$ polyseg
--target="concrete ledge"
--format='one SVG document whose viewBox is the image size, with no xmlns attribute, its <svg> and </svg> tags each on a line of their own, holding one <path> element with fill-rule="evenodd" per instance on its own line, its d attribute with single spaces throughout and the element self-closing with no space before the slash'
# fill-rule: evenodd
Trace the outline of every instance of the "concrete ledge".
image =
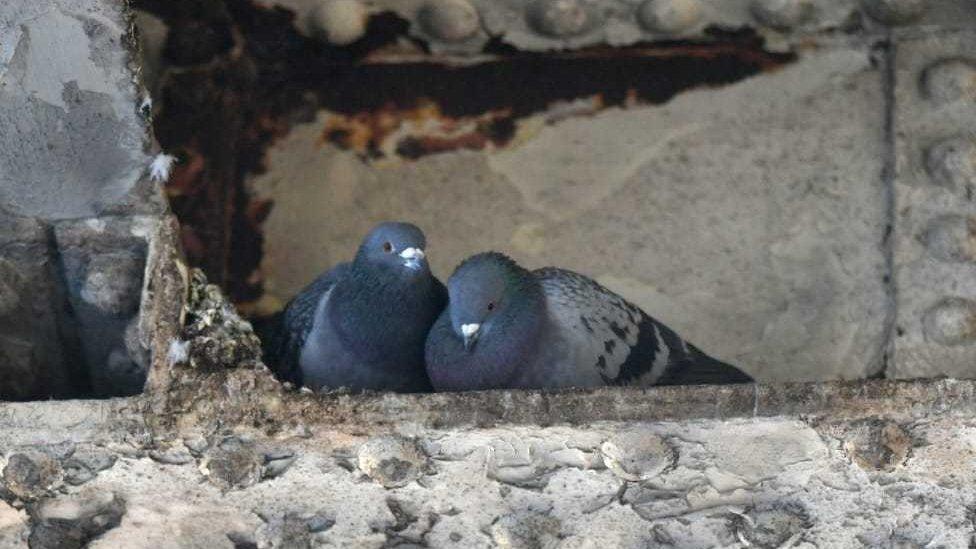
<svg viewBox="0 0 976 549">
<path fill-rule="evenodd" d="M 602 422 L 647 422 L 795 416 L 824 417 L 836 422 L 877 416 L 907 420 L 933 414 L 976 415 L 976 381 L 944 379 L 917 381 L 868 380 L 870 381 L 764 385 L 613 388 L 551 392 L 529 391 L 502 391 L 405 395 L 385 393 L 315 395 L 280 391 L 270 383 L 258 384 L 244 403 L 230 391 L 214 395 L 205 382 L 191 399 L 180 399 L 197 413 L 189 415 L 197 421 L 181 423 L 184 427 L 212 420 L 230 427 L 233 416 L 244 418 L 260 413 L 264 424 L 299 423 L 309 426 L 376 431 L 407 425 L 438 429 L 511 425 L 547 426 L 562 425 L 576 426 Z M 148 397 L 133 397 L 128 399 L 15 403 L 0 403 L 0 432 L 18 434 L 26 441 L 55 431 L 72 438 L 83 439 L 124 425 L 142 424 Z M 240 372 L 232 372 L 217 385 L 227 388 L 240 382 Z M 215 404 L 206 410 L 192 403 L 200 399 Z M 235 414 L 220 415 L 231 408 L 238 408 Z"/>
<path fill-rule="evenodd" d="M 933 413 L 976 414 L 976 382 L 946 379 L 908 382 L 880 380 L 845 382 L 726 386 L 697 386 L 641 388 L 609 388 L 552 392 L 526 391 L 501 391 L 412 395 L 385 394 L 284 396 L 279 412 L 282 418 L 299 414 L 303 422 L 339 426 L 379 427 L 393 425 L 414 424 L 432 428 L 478 427 L 502 425 L 584 425 L 595 422 L 668 421 L 785 416 L 828 416 L 832 419 L 843 420 L 877 416 L 911 418 Z"/>
</svg>

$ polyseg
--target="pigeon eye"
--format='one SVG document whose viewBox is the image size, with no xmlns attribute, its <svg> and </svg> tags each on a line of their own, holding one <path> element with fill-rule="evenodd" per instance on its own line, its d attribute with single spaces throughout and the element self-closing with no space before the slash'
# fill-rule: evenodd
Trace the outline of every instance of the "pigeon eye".
<svg viewBox="0 0 976 549">
<path fill-rule="evenodd" d="M 493 311 L 494 310 L 496 305 L 495 304 L 494 302 L 489 302 L 487 306 L 487 310 L 489 311 Z"/>
<path fill-rule="evenodd" d="M 388 242 L 384 242 L 383 247 L 384 252 L 389 253 L 390 253 L 394 250 L 393 246 L 391 242 L 387 241 Z"/>
</svg>

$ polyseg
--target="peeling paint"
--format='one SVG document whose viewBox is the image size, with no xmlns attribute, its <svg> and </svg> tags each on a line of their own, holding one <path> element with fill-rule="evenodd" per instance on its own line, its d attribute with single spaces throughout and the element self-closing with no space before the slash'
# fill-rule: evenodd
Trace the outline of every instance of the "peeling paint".
<svg viewBox="0 0 976 549">
<path fill-rule="evenodd" d="M 570 53 L 541 55 L 512 52 L 476 63 L 461 65 L 431 62 L 413 62 L 364 64 L 344 70 L 337 82 L 317 91 L 322 108 L 330 112 L 322 138 L 367 158 L 397 156 L 408 159 L 454 150 L 492 150 L 506 147 L 523 130 L 522 120 L 540 113 L 549 124 L 574 116 L 588 116 L 608 108 L 665 103 L 683 91 L 699 87 L 727 85 L 764 71 L 773 71 L 796 59 L 794 54 L 764 52 L 760 39 L 747 36 L 714 43 L 679 43 L 621 48 L 596 47 Z"/>
</svg>

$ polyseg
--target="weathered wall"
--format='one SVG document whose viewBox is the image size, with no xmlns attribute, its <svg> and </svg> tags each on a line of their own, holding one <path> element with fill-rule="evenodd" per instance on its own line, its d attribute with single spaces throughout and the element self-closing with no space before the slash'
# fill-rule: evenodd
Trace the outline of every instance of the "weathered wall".
<svg viewBox="0 0 976 549">
<path fill-rule="evenodd" d="M 562 265 L 591 275 L 672 325 L 700 347 L 764 380 L 854 379 L 880 374 L 902 378 L 937 375 L 972 376 L 975 355 L 969 192 L 976 164 L 968 122 L 974 114 L 972 36 L 976 12 L 965 2 L 864 1 L 706 2 L 692 1 L 589 2 L 375 2 L 364 4 L 294 0 L 278 3 L 295 12 L 295 27 L 307 34 L 342 44 L 362 35 L 366 14 L 393 8 L 435 55 L 414 52 L 399 62 L 464 61 L 500 43 L 525 51 L 570 50 L 607 43 L 622 47 L 657 39 L 718 41 L 708 26 L 755 29 L 766 41 L 766 49 L 795 52 L 796 61 L 729 82 L 684 90 L 661 104 L 640 100 L 605 108 L 606 99 L 586 96 L 517 118 L 514 138 L 505 142 L 477 140 L 468 131 L 496 115 L 449 116 L 450 103 L 357 111 L 321 108 L 311 121 L 296 125 L 269 150 L 265 172 L 249 179 L 257 200 L 274 203 L 263 227 L 265 289 L 285 300 L 326 267 L 350 257 L 361 234 L 380 219 L 399 218 L 416 222 L 428 232 L 434 271 L 445 278 L 464 256 L 487 249 L 503 250 L 528 266 Z M 461 97 L 486 93 L 484 81 L 455 82 L 449 72 L 430 72 Z M 562 85 L 546 73 L 538 82 L 528 73 L 519 85 L 525 89 Z M 680 69 L 648 65 L 665 80 L 683 78 Z M 699 58 L 699 73 L 720 70 Z M 349 90 L 348 103 L 368 103 Z M 421 85 L 436 96 L 437 82 Z M 645 54 L 621 48 L 617 56 Z M 614 62 L 596 53 L 594 64 Z M 430 146 L 420 153 L 406 144 Z"/>
<path fill-rule="evenodd" d="M 158 189 L 147 176 L 150 161 L 145 104 L 132 51 L 130 22 L 123 3 L 88 0 L 47 0 L 39 2 L 4 2 L 0 7 L 0 263 L 0 357 L 0 398 L 41 398 L 87 394 L 112 395 L 139 393 L 146 376 L 146 362 L 136 319 L 139 307 L 148 236 L 165 208 Z"/>
<path fill-rule="evenodd" d="M 763 387 L 760 418 L 748 410 L 714 412 L 708 401 L 728 397 L 713 387 L 548 396 L 549 409 L 539 407 L 539 395 L 520 393 L 442 397 L 444 414 L 435 419 L 425 401 L 388 395 L 372 402 L 373 414 L 357 415 L 362 402 L 342 397 L 286 397 L 276 412 L 241 424 L 211 419 L 170 432 L 150 431 L 140 417 L 140 401 L 0 404 L 0 547 L 66 547 L 74 538 L 102 548 L 263 547 L 702 547 L 966 547 L 974 540 L 972 455 L 976 428 L 971 400 L 976 390 L 970 382 L 939 382 L 917 385 L 887 382 L 865 386 Z M 665 401 L 692 419 L 671 420 L 667 410 L 640 414 Z M 448 410 L 484 410 L 479 420 L 448 415 Z M 562 413 L 570 403 L 576 414 L 568 422 Z M 806 399 L 803 416 L 789 415 Z M 369 422 L 396 413 L 395 422 Z M 485 407 L 492 402 L 500 406 L 495 414 Z M 524 410 L 523 417 L 503 410 Z"/>
<path fill-rule="evenodd" d="M 838 42 L 803 54 L 800 60 L 774 73 L 719 88 L 685 92 L 664 105 L 610 109 L 592 115 L 549 121 L 546 113 L 518 123 L 536 128 L 525 131 L 519 142 L 496 152 L 451 152 L 410 160 L 363 161 L 354 153 L 319 144 L 330 115 L 322 113 L 315 122 L 297 127 L 269 151 L 268 172 L 252 180 L 257 195 L 275 200 L 266 227 L 267 246 L 264 262 L 270 288 L 288 295 L 303 287 L 318 270 L 352 256 L 362 234 L 381 219 L 408 219 L 426 230 L 434 273 L 445 278 L 466 255 L 489 249 L 504 251 L 528 266 L 561 265 L 590 275 L 634 301 L 709 352 L 763 379 L 819 379 L 864 377 L 881 370 L 888 309 L 883 241 L 888 211 L 882 179 L 884 111 L 882 76 L 868 44 Z"/>
</svg>

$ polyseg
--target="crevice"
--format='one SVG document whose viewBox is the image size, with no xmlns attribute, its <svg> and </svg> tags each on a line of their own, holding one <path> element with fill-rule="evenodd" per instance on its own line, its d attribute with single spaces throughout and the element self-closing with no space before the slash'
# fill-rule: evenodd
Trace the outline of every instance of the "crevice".
<svg viewBox="0 0 976 549">
<path fill-rule="evenodd" d="M 888 312 L 884 320 L 883 336 L 881 354 L 881 370 L 869 377 L 885 378 L 889 375 L 894 351 L 895 339 L 901 335 L 901 330 L 897 327 L 898 317 L 898 295 L 895 268 L 895 255 L 896 237 L 894 233 L 897 213 L 895 182 L 896 174 L 895 125 L 895 96 L 896 74 L 895 65 L 896 47 L 889 31 L 885 40 L 875 46 L 875 51 L 881 58 L 884 119 L 883 132 L 883 165 L 881 174 L 887 222 L 881 246 L 884 258 L 886 275 L 883 282 L 888 298 Z"/>
<path fill-rule="evenodd" d="M 48 273 L 52 278 L 55 289 L 54 297 L 58 306 L 56 327 L 62 351 L 62 359 L 67 377 L 66 381 L 68 389 L 62 394 L 49 394 L 44 396 L 56 398 L 78 398 L 84 396 L 91 396 L 94 390 L 79 331 L 79 320 L 70 299 L 70 290 L 64 261 L 57 240 L 54 226 L 46 223 L 44 227 L 46 244 L 52 263 Z"/>
</svg>

